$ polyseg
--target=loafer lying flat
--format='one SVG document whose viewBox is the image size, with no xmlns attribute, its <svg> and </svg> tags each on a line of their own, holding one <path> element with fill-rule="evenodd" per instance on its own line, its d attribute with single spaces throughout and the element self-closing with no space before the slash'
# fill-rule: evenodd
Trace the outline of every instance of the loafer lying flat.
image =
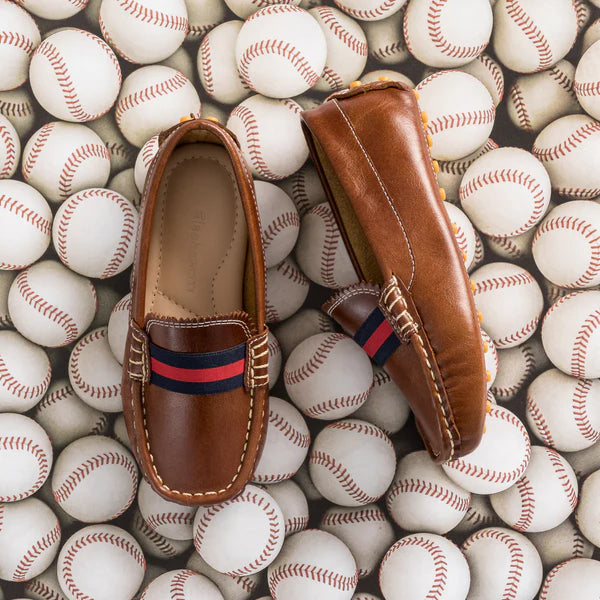
<svg viewBox="0 0 600 600">
<path fill-rule="evenodd" d="M 325 305 L 324 309 L 380 363 L 402 390 L 410 404 L 427 448 L 436 462 L 444 462 L 468 453 L 478 445 L 482 435 L 486 406 L 486 376 L 481 335 L 469 279 L 447 215 L 442 203 L 442 191 L 438 188 L 416 96 L 410 88 L 396 82 L 380 81 L 334 94 L 319 107 L 302 113 L 303 128 L 311 153 L 359 278 L 366 282 L 342 291 Z"/>
<path fill-rule="evenodd" d="M 234 135 L 217 123 L 205 120 L 188 120 L 161 134 L 159 150 L 150 168 L 143 195 L 132 283 L 132 312 L 126 348 L 122 391 L 125 417 L 131 443 L 143 473 L 157 492 L 169 500 L 191 505 L 221 502 L 239 493 L 250 478 L 262 445 L 268 396 L 267 330 L 265 326 L 265 271 L 262 241 L 253 183 Z"/>
</svg>

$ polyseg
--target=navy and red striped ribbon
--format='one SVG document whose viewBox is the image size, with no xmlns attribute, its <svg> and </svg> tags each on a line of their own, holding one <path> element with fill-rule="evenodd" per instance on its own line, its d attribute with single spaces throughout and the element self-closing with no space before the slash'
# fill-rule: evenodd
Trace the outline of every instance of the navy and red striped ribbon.
<svg viewBox="0 0 600 600">
<path fill-rule="evenodd" d="M 184 394 L 203 395 L 230 391 L 243 386 L 246 344 L 244 343 L 225 350 L 205 353 L 187 353 L 173 352 L 150 343 L 151 373 L 150 383 L 170 391 Z"/>
<path fill-rule="evenodd" d="M 401 343 L 390 324 L 377 306 L 369 315 L 356 332 L 353 338 L 365 351 L 374 362 L 382 367 Z"/>
</svg>

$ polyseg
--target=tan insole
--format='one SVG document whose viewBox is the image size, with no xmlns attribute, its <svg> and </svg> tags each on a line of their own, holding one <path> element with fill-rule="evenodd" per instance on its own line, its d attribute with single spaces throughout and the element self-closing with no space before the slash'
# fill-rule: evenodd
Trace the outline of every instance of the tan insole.
<svg viewBox="0 0 600 600">
<path fill-rule="evenodd" d="M 169 160 L 159 189 L 152 227 L 149 251 L 146 298 L 146 312 L 176 318 L 200 317 L 227 313 L 244 308 L 242 299 L 245 261 L 247 247 L 247 230 L 243 208 L 228 154 L 223 147 L 208 143 L 192 143 L 177 147 Z"/>
</svg>

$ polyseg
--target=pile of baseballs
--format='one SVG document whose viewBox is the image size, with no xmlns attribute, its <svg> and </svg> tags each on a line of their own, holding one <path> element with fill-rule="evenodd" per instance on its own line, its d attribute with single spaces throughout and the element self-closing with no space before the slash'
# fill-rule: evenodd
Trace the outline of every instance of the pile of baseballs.
<svg viewBox="0 0 600 600">
<path fill-rule="evenodd" d="M 600 585 L 600 430 L 600 0 L 131 0 L 0 0 L 0 598 L 143 600 L 533 600 L 598 599 Z M 188 115 L 215 118 L 235 132 L 254 177 L 266 254 L 271 398 L 264 448 L 251 482 L 238 497 L 222 504 L 194 509 L 163 500 L 139 475 L 121 413 L 121 373 L 131 300 L 128 289 L 142 190 L 159 143 L 158 134 Z M 482 443 L 472 454 L 441 466 L 434 463 L 422 446 L 405 398 L 388 376 L 320 310 L 320 300 L 358 279 L 304 141 L 299 115 L 354 82 L 391 78 L 416 89 L 443 200 L 468 272 L 481 322 L 488 381 L 488 411 Z"/>
</svg>

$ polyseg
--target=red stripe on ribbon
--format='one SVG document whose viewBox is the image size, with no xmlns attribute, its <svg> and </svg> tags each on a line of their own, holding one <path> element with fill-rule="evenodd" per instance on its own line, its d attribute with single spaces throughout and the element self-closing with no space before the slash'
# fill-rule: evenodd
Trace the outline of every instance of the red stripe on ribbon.
<svg viewBox="0 0 600 600">
<path fill-rule="evenodd" d="M 382 345 L 393 332 L 391 325 L 387 320 L 384 320 L 375 330 L 367 340 L 363 346 L 363 348 L 369 357 L 373 358 Z"/>
<path fill-rule="evenodd" d="M 191 369 L 175 367 L 166 364 L 154 358 L 151 358 L 151 369 L 157 374 L 167 378 L 184 382 L 192 382 L 199 383 L 220 381 L 243 374 L 245 360 L 244 358 L 224 366 L 199 369 Z"/>
</svg>

